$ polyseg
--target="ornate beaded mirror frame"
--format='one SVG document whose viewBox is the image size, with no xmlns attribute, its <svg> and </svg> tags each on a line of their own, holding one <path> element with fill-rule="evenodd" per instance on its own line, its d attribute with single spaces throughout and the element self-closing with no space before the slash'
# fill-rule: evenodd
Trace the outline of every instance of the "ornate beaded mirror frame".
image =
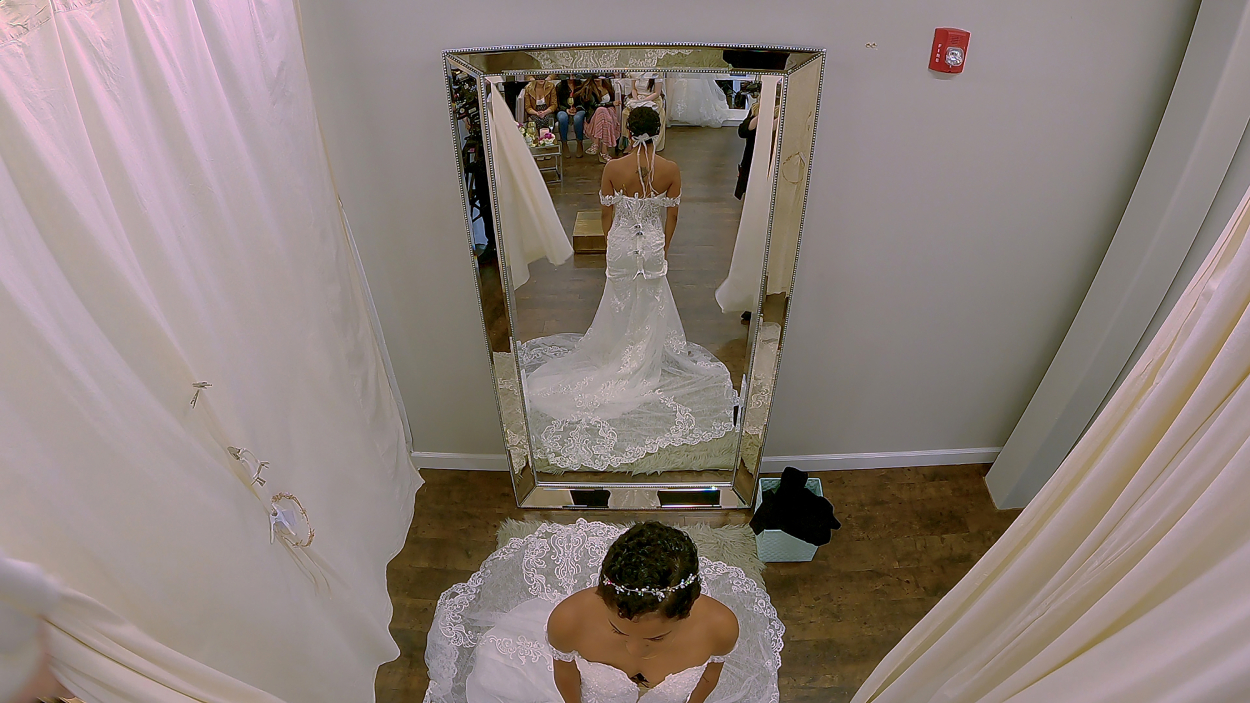
<svg viewBox="0 0 1250 703">
<path fill-rule="evenodd" d="M 504 440 L 517 502 L 523 508 L 596 508 L 643 509 L 750 508 L 755 500 L 775 381 L 788 324 L 812 160 L 825 56 L 824 49 L 723 44 L 561 44 L 445 50 L 448 102 L 472 266 Z M 617 194 L 613 211 L 600 199 L 598 158 L 575 159 L 556 138 L 558 122 L 565 133 L 586 134 L 599 135 L 591 142 L 646 172 L 636 149 L 661 151 L 668 133 L 669 159 L 681 168 L 681 206 L 660 196 Z M 641 106 L 654 108 L 665 128 L 640 148 L 621 125 Z M 617 357 L 582 343 L 593 313 L 590 329 L 615 329 Z M 654 366 L 604 377 L 604 369 L 628 369 L 638 348 Z M 629 199 L 635 229 L 625 233 L 621 209 Z M 659 231 L 666 213 L 682 213 L 675 230 Z M 638 262 L 636 276 L 619 274 L 620 261 Z M 653 322 L 666 337 L 647 347 Z M 767 134 L 772 133 L 744 150 L 742 137 Z M 649 221 L 644 201 L 656 203 Z M 735 163 L 740 152 L 748 170 Z"/>
</svg>

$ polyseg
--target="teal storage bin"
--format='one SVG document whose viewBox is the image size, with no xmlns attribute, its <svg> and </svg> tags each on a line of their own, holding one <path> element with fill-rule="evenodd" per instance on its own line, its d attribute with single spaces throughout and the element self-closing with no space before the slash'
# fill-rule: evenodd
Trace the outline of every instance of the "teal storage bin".
<svg viewBox="0 0 1250 703">
<path fill-rule="evenodd" d="M 816 546 L 792 536 L 780 530 L 766 529 L 756 535 L 758 558 L 763 562 L 804 562 L 813 560 L 817 550 Z M 780 478 L 760 478 L 754 509 L 759 510 L 764 492 L 768 490 L 774 490 L 780 485 Z M 809 477 L 806 483 L 806 489 L 818 496 L 823 496 L 822 485 L 819 478 Z"/>
</svg>

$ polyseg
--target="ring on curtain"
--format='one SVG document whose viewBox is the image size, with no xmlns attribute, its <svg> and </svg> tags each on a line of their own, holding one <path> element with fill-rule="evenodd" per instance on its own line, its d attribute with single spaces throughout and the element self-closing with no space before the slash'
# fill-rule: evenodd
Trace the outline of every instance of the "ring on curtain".
<svg viewBox="0 0 1250 703">
<path fill-rule="evenodd" d="M 293 495 L 289 493 L 276 493 L 271 499 L 270 519 L 271 525 L 271 544 L 276 536 L 281 536 L 286 543 L 293 547 L 304 548 L 311 545 L 315 536 L 315 532 L 310 522 L 306 511 L 299 500 Z M 308 533 L 306 539 L 301 540 L 296 537 L 294 522 L 294 511 L 282 508 L 279 503 L 283 500 L 292 501 L 307 527 Z"/>
</svg>

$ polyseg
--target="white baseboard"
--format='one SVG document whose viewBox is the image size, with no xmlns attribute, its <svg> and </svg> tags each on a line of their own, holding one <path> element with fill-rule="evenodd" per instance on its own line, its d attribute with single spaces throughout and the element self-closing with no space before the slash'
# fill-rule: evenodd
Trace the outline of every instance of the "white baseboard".
<svg viewBox="0 0 1250 703">
<path fill-rule="evenodd" d="M 845 454 L 830 454 L 783 456 L 764 456 L 762 473 L 781 473 L 787 465 L 806 471 L 821 471 L 896 468 L 991 463 L 996 459 L 1001 447 L 974 448 Z M 445 469 L 495 471 L 508 471 L 508 463 L 504 454 L 468 454 L 413 451 L 412 461 L 420 469 Z"/>
<path fill-rule="evenodd" d="M 819 471 L 895 468 L 991 463 L 995 460 L 1002 447 L 973 448 L 844 454 L 798 455 L 790 456 L 765 456 L 762 461 L 762 473 L 781 473 L 786 466 L 793 466 L 806 472 Z"/>
</svg>

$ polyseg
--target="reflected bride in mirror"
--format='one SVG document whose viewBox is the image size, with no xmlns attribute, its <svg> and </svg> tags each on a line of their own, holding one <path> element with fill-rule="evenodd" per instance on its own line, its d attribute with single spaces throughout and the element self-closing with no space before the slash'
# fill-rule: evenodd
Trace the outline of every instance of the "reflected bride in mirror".
<svg viewBox="0 0 1250 703">
<path fill-rule="evenodd" d="M 626 123 L 632 147 L 622 158 L 610 161 L 604 168 L 600 192 L 603 229 L 607 232 L 606 283 L 594 320 L 585 334 L 563 333 L 524 341 L 518 353 L 535 457 L 564 470 L 611 470 L 627 465 L 665 448 L 703 444 L 734 431 L 738 398 L 726 366 L 705 348 L 687 340 L 667 278 L 667 253 L 676 229 L 681 190 L 681 172 L 677 164 L 656 154 L 655 140 L 661 131 L 661 118 L 655 109 L 641 104 L 631 110 Z"/>
</svg>

